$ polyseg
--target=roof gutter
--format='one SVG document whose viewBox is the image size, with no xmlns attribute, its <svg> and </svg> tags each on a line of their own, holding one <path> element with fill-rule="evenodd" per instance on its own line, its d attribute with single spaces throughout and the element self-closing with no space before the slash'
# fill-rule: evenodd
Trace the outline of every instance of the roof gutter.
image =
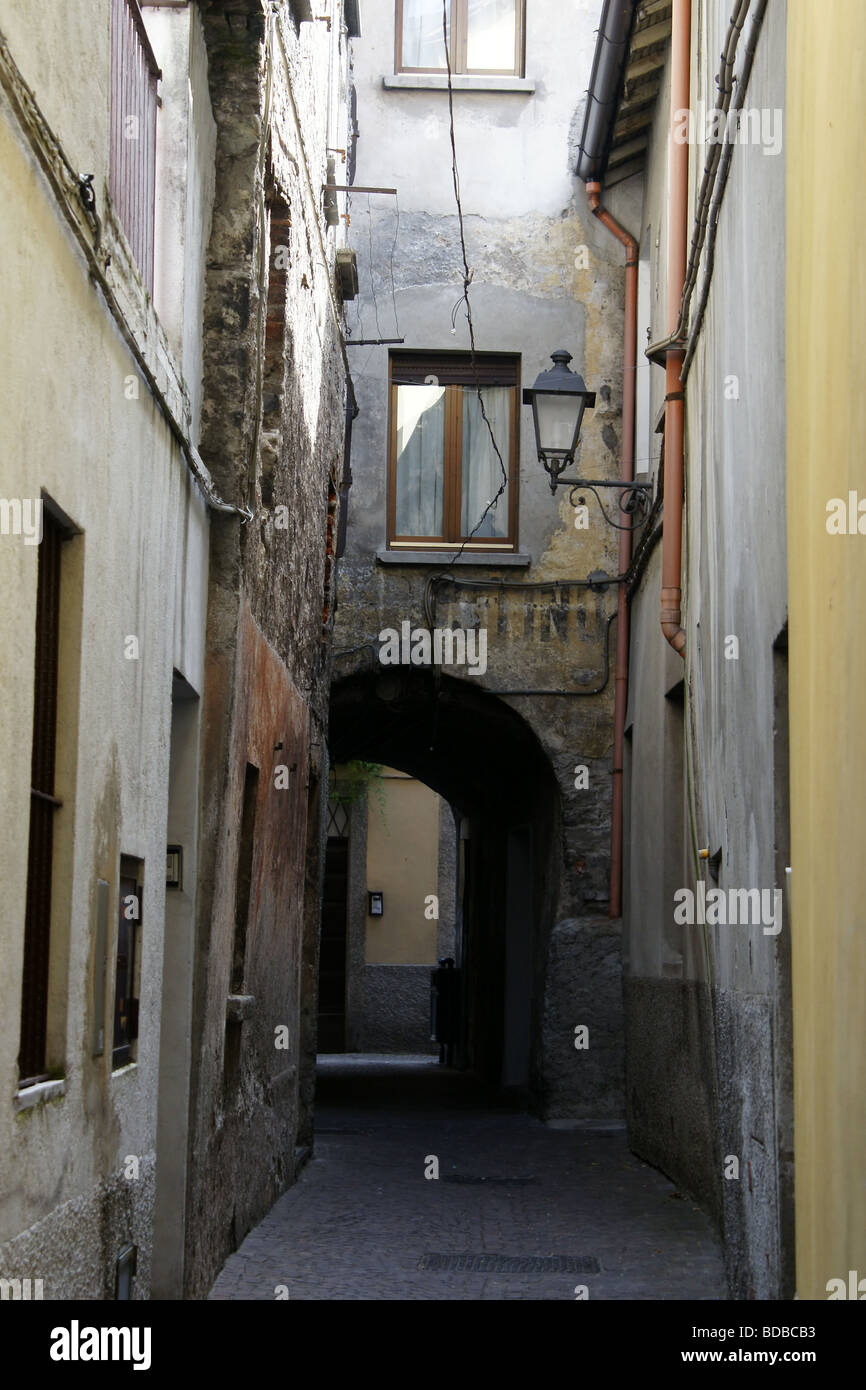
<svg viewBox="0 0 866 1390">
<path fill-rule="evenodd" d="M 583 182 L 602 181 L 610 149 L 613 128 L 627 62 L 632 31 L 641 0 L 604 0 L 599 27 L 575 172 Z"/>
</svg>

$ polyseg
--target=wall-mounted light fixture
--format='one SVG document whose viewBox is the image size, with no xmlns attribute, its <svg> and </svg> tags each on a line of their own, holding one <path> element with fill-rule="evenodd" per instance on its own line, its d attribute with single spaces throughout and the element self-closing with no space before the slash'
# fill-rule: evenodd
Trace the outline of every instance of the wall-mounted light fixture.
<svg viewBox="0 0 866 1390">
<path fill-rule="evenodd" d="M 569 500 L 572 506 L 583 505 L 583 497 L 575 502 L 575 495 L 580 489 L 593 492 L 607 521 L 618 529 L 636 529 L 646 518 L 652 484 L 592 479 L 569 478 L 562 476 L 566 468 L 573 463 L 585 410 L 595 408 L 596 392 L 588 391 L 582 377 L 570 369 L 571 354 L 561 348 L 550 355 L 555 366 L 539 374 L 533 386 L 523 390 L 523 403 L 532 408 L 538 458 L 549 475 L 551 492 L 555 493 L 557 486 L 570 486 Z M 621 525 L 608 516 L 597 492 L 597 488 L 616 488 L 620 494 L 620 510 L 627 514 L 639 513 L 639 519 L 631 525 Z"/>
<path fill-rule="evenodd" d="M 169 844 L 167 848 L 166 877 L 166 888 L 178 890 L 182 889 L 182 869 L 183 851 L 180 845 Z"/>
<path fill-rule="evenodd" d="M 372 917 L 379 917 L 383 915 L 383 891 L 368 891 L 368 915 Z"/>
<path fill-rule="evenodd" d="M 523 391 L 523 404 L 531 406 L 539 460 L 551 476 L 551 491 L 555 492 L 559 476 L 567 466 L 573 462 L 585 409 L 595 407 L 595 393 L 587 390 L 583 379 L 568 367 L 572 355 L 561 348 L 551 354 L 554 366 L 539 374 L 532 388 Z"/>
</svg>

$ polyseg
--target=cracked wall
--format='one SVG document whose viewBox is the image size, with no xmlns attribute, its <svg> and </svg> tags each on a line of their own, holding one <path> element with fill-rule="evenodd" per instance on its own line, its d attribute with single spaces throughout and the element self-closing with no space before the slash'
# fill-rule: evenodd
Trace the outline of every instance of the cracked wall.
<svg viewBox="0 0 866 1390">
<path fill-rule="evenodd" d="M 589 477 L 615 477 L 619 472 L 624 274 L 621 248 L 591 217 L 571 167 L 580 95 L 587 85 L 594 43 L 595 5 L 580 4 L 564 29 L 558 9 L 542 0 L 528 11 L 525 91 L 477 90 L 454 93 L 455 131 L 477 350 L 519 354 L 522 386 L 529 386 L 560 346 L 597 395 L 596 411 L 587 413 L 575 470 Z M 488 629 L 488 669 L 478 683 L 514 708 L 536 736 L 557 779 L 560 803 L 555 899 L 546 933 L 572 919 L 598 918 L 608 904 L 613 681 L 605 658 L 608 617 L 616 610 L 616 588 L 596 592 L 575 583 L 597 570 L 617 574 L 617 532 L 606 526 L 590 493 L 588 529 L 577 530 L 565 488 L 553 498 L 536 456 L 530 411 L 520 407 L 519 558 L 506 565 L 490 557 L 464 557 L 435 592 L 432 625 Z M 468 350 L 469 336 L 461 305 L 462 263 L 451 170 L 447 91 L 383 85 L 393 68 L 393 14 L 384 5 L 371 15 L 353 58 L 360 127 L 356 182 L 397 188 L 399 216 L 393 199 L 359 193 L 351 198 L 351 240 L 358 250 L 360 295 L 346 315 L 352 338 L 401 337 L 402 349 Z M 350 349 L 361 413 L 354 426 L 347 548 L 340 571 L 335 678 L 347 681 L 378 669 L 378 633 L 385 628 L 424 624 L 425 584 L 450 558 L 420 566 L 385 554 L 388 347 L 358 346 Z M 573 1033 L 545 1033 L 550 1065 L 544 1105 L 558 1115 L 616 1112 L 621 1103 L 621 1049 L 615 1039 L 620 1010 L 618 966 L 599 968 L 600 1010 L 610 1022 L 593 1078 L 574 1065 Z M 576 973 L 562 987 L 565 1016 L 579 986 Z M 575 787 L 578 766 L 588 769 L 588 788 Z M 578 973 L 596 958 L 592 953 L 572 965 Z"/>
</svg>

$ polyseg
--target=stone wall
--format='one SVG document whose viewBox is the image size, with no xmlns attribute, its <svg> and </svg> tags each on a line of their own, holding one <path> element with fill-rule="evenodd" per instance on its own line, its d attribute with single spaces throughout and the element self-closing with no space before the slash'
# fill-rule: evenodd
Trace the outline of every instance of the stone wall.
<svg viewBox="0 0 866 1390">
<path fill-rule="evenodd" d="M 325 747 L 337 494 L 341 485 L 347 380 L 340 338 L 341 310 L 333 282 L 335 234 L 325 226 L 321 205 L 327 145 L 341 142 L 331 123 L 331 72 L 345 96 L 345 45 L 339 28 L 278 18 L 258 4 L 211 4 L 204 9 L 217 139 L 215 217 L 208 251 L 202 451 L 225 495 L 250 509 L 245 526 L 219 517 L 212 530 L 205 720 L 201 878 L 194 1005 L 193 1114 L 186 1296 L 202 1296 L 221 1262 L 296 1175 L 296 1151 L 310 1143 L 312 1094 L 310 1058 L 316 1044 L 309 995 L 315 983 L 321 869 L 320 814 L 328 776 Z M 245 850 L 242 827 L 254 819 L 250 849 Z"/>
</svg>

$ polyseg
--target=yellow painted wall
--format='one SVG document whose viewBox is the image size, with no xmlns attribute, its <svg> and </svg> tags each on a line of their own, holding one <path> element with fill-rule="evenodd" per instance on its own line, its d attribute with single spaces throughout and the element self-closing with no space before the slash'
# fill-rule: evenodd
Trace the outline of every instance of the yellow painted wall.
<svg viewBox="0 0 866 1390">
<path fill-rule="evenodd" d="M 386 767 L 382 777 L 382 806 L 374 788 L 368 798 L 367 861 L 367 889 L 384 892 L 384 915 L 376 918 L 367 917 L 365 959 L 368 964 L 435 964 L 437 960 L 437 920 L 425 918 L 425 897 L 438 893 L 439 797 L 424 784 Z"/>
<path fill-rule="evenodd" d="M 866 158 L 860 114 L 866 83 L 866 10 L 862 0 L 789 0 L 787 93 L 787 363 L 789 606 L 797 1286 L 800 1298 L 825 1299 L 827 1280 L 866 1269 L 866 535 L 828 535 L 826 503 L 853 490 L 866 500 L 866 278 L 862 242 L 866 216 Z"/>
</svg>

